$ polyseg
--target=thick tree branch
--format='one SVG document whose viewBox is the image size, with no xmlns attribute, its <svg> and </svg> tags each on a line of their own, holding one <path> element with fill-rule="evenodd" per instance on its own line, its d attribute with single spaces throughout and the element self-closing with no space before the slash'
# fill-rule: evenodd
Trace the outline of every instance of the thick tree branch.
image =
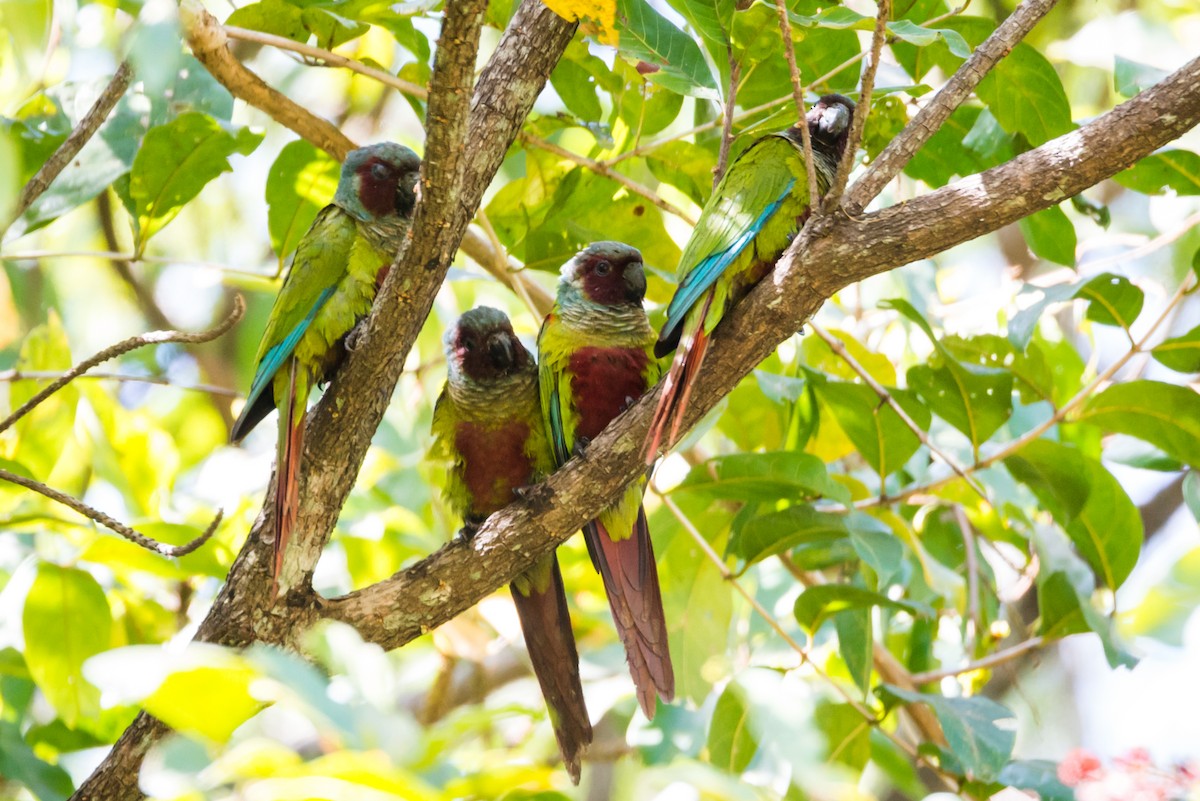
<svg viewBox="0 0 1200 801">
<path fill-rule="evenodd" d="M 1198 58 L 1149 90 L 1085 126 L 983 174 L 970 177 L 922 197 L 855 220 L 832 215 L 819 232 L 807 232 L 794 243 L 771 276 L 752 291 L 717 330 L 693 394 L 686 423 L 692 426 L 777 346 L 796 331 L 828 297 L 853 282 L 941 252 L 1052 205 L 1120 171 L 1200 123 L 1200 62 Z M 657 390 L 644 397 L 592 443 L 585 458 L 572 460 L 529 496 L 490 517 L 470 543 L 454 543 L 386 581 L 346 596 L 320 602 L 320 614 L 353 624 L 364 637 L 392 649 L 445 622 L 506 583 L 575 532 L 643 469 L 637 459 L 657 397 Z"/>
<path fill-rule="evenodd" d="M 923 107 L 900 134 L 888 144 L 867 171 L 850 189 L 841 205 L 849 217 L 856 217 L 904 167 L 913 156 L 941 126 L 954 110 L 959 107 L 996 63 L 1010 52 L 1055 5 L 1058 0 L 1025 0 L 972 54 L 927 105 Z"/>
</svg>

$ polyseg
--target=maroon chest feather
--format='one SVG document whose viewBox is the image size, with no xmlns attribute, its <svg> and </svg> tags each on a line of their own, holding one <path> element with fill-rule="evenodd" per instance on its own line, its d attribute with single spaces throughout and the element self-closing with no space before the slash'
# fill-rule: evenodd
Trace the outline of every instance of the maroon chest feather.
<svg viewBox="0 0 1200 801">
<path fill-rule="evenodd" d="M 640 397 L 646 389 L 645 370 L 648 363 L 648 354 L 642 348 L 609 348 L 587 347 L 572 354 L 569 364 L 572 395 L 581 418 L 576 435 L 594 440 L 608 423 L 625 409 L 630 400 Z"/>
<path fill-rule="evenodd" d="M 486 516 L 508 504 L 514 499 L 513 490 L 531 483 L 532 464 L 524 449 L 529 435 L 528 424 L 515 421 L 499 428 L 471 422 L 460 422 L 456 428 L 455 445 L 463 460 L 463 480 L 472 498 L 470 514 L 474 516 Z"/>
</svg>

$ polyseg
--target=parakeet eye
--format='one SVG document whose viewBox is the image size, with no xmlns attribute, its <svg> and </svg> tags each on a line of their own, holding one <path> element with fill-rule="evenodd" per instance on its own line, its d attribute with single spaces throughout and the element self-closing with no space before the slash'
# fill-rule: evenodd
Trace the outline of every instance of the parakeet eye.
<svg viewBox="0 0 1200 801">
<path fill-rule="evenodd" d="M 611 264 L 607 261 L 601 261 L 595 265 L 594 270 L 595 274 L 602 277 L 608 275 L 611 270 Z"/>
<path fill-rule="evenodd" d="M 474 350 L 474 343 L 472 339 L 467 339 L 463 341 L 463 346 L 466 351 L 470 352 Z"/>
<path fill-rule="evenodd" d="M 383 181 L 389 177 L 391 170 L 386 164 L 377 162 L 372 165 L 371 170 L 372 178 L 378 181 Z"/>
</svg>

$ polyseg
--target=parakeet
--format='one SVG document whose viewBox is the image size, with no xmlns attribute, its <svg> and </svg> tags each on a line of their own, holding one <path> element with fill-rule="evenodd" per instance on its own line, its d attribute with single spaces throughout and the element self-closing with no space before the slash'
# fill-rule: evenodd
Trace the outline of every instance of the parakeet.
<svg viewBox="0 0 1200 801">
<path fill-rule="evenodd" d="M 555 469 L 541 411 L 537 369 L 533 357 L 517 338 L 506 315 L 495 309 L 481 306 L 465 313 L 444 338 L 449 378 L 434 408 L 432 454 L 450 462 L 445 495 L 448 504 L 464 518 L 464 533 L 469 536 L 491 514 L 514 500 L 514 491 L 539 480 Z M 578 659 L 557 558 L 553 553 L 513 581 L 510 587 L 535 673 L 545 698 L 564 762 L 575 784 L 580 778 L 580 753 L 593 738 L 580 680 Z"/>
<path fill-rule="evenodd" d="M 646 285 L 642 256 L 636 249 L 620 242 L 597 242 L 580 252 L 563 267 L 555 306 L 545 320 L 538 340 L 542 405 L 556 465 L 562 465 L 659 379 L 660 371 L 652 352 L 655 337 L 642 306 Z M 642 502 L 646 477 L 630 485 L 620 500 L 583 528 L 588 549 L 605 587 L 616 626 L 624 646 L 640 704 L 648 719 L 654 717 L 656 693 L 668 702 L 674 697 L 674 680 L 655 559 Z"/>
<path fill-rule="evenodd" d="M 303 444 L 304 417 L 311 388 L 330 379 L 344 353 L 343 339 L 369 311 L 378 287 L 409 226 L 414 203 L 420 159 L 411 149 L 386 141 L 351 151 L 345 160 L 333 202 L 320 211 L 298 246 L 289 272 L 274 303 L 256 355 L 256 369 L 246 403 L 231 432 L 231 442 L 239 442 L 274 406 L 280 409 L 276 470 L 274 530 L 273 592 L 277 585 L 283 555 L 298 513 L 298 477 Z"/>
<path fill-rule="evenodd" d="M 727 311 L 772 269 L 810 213 L 810 200 L 801 129 L 796 125 L 755 140 L 731 165 L 706 204 L 681 257 L 677 272 L 680 283 L 667 309 L 667 317 L 653 350 L 659 359 L 679 346 L 666 378 L 647 439 L 646 462 L 652 465 L 660 448 L 675 443 L 694 382 L 706 351 L 711 333 Z M 839 94 L 823 95 L 805 117 L 811 138 L 818 189 L 822 194 L 829 189 L 845 147 L 856 104 Z"/>
</svg>

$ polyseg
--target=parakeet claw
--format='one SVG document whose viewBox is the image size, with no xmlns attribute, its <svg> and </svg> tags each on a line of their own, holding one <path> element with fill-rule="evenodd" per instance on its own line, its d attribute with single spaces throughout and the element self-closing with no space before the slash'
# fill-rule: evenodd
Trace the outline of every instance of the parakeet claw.
<svg viewBox="0 0 1200 801">
<path fill-rule="evenodd" d="M 478 524 L 465 523 L 457 532 L 454 537 L 453 542 L 458 543 L 469 543 L 478 531 Z"/>
<path fill-rule="evenodd" d="M 366 320 L 365 318 L 353 327 L 345 338 L 344 345 L 345 349 L 348 353 L 356 350 L 364 334 L 366 325 Z"/>
<path fill-rule="evenodd" d="M 580 435 L 576 440 L 573 450 L 573 455 L 582 458 L 586 458 L 587 450 L 591 443 L 591 439 Z"/>
</svg>

